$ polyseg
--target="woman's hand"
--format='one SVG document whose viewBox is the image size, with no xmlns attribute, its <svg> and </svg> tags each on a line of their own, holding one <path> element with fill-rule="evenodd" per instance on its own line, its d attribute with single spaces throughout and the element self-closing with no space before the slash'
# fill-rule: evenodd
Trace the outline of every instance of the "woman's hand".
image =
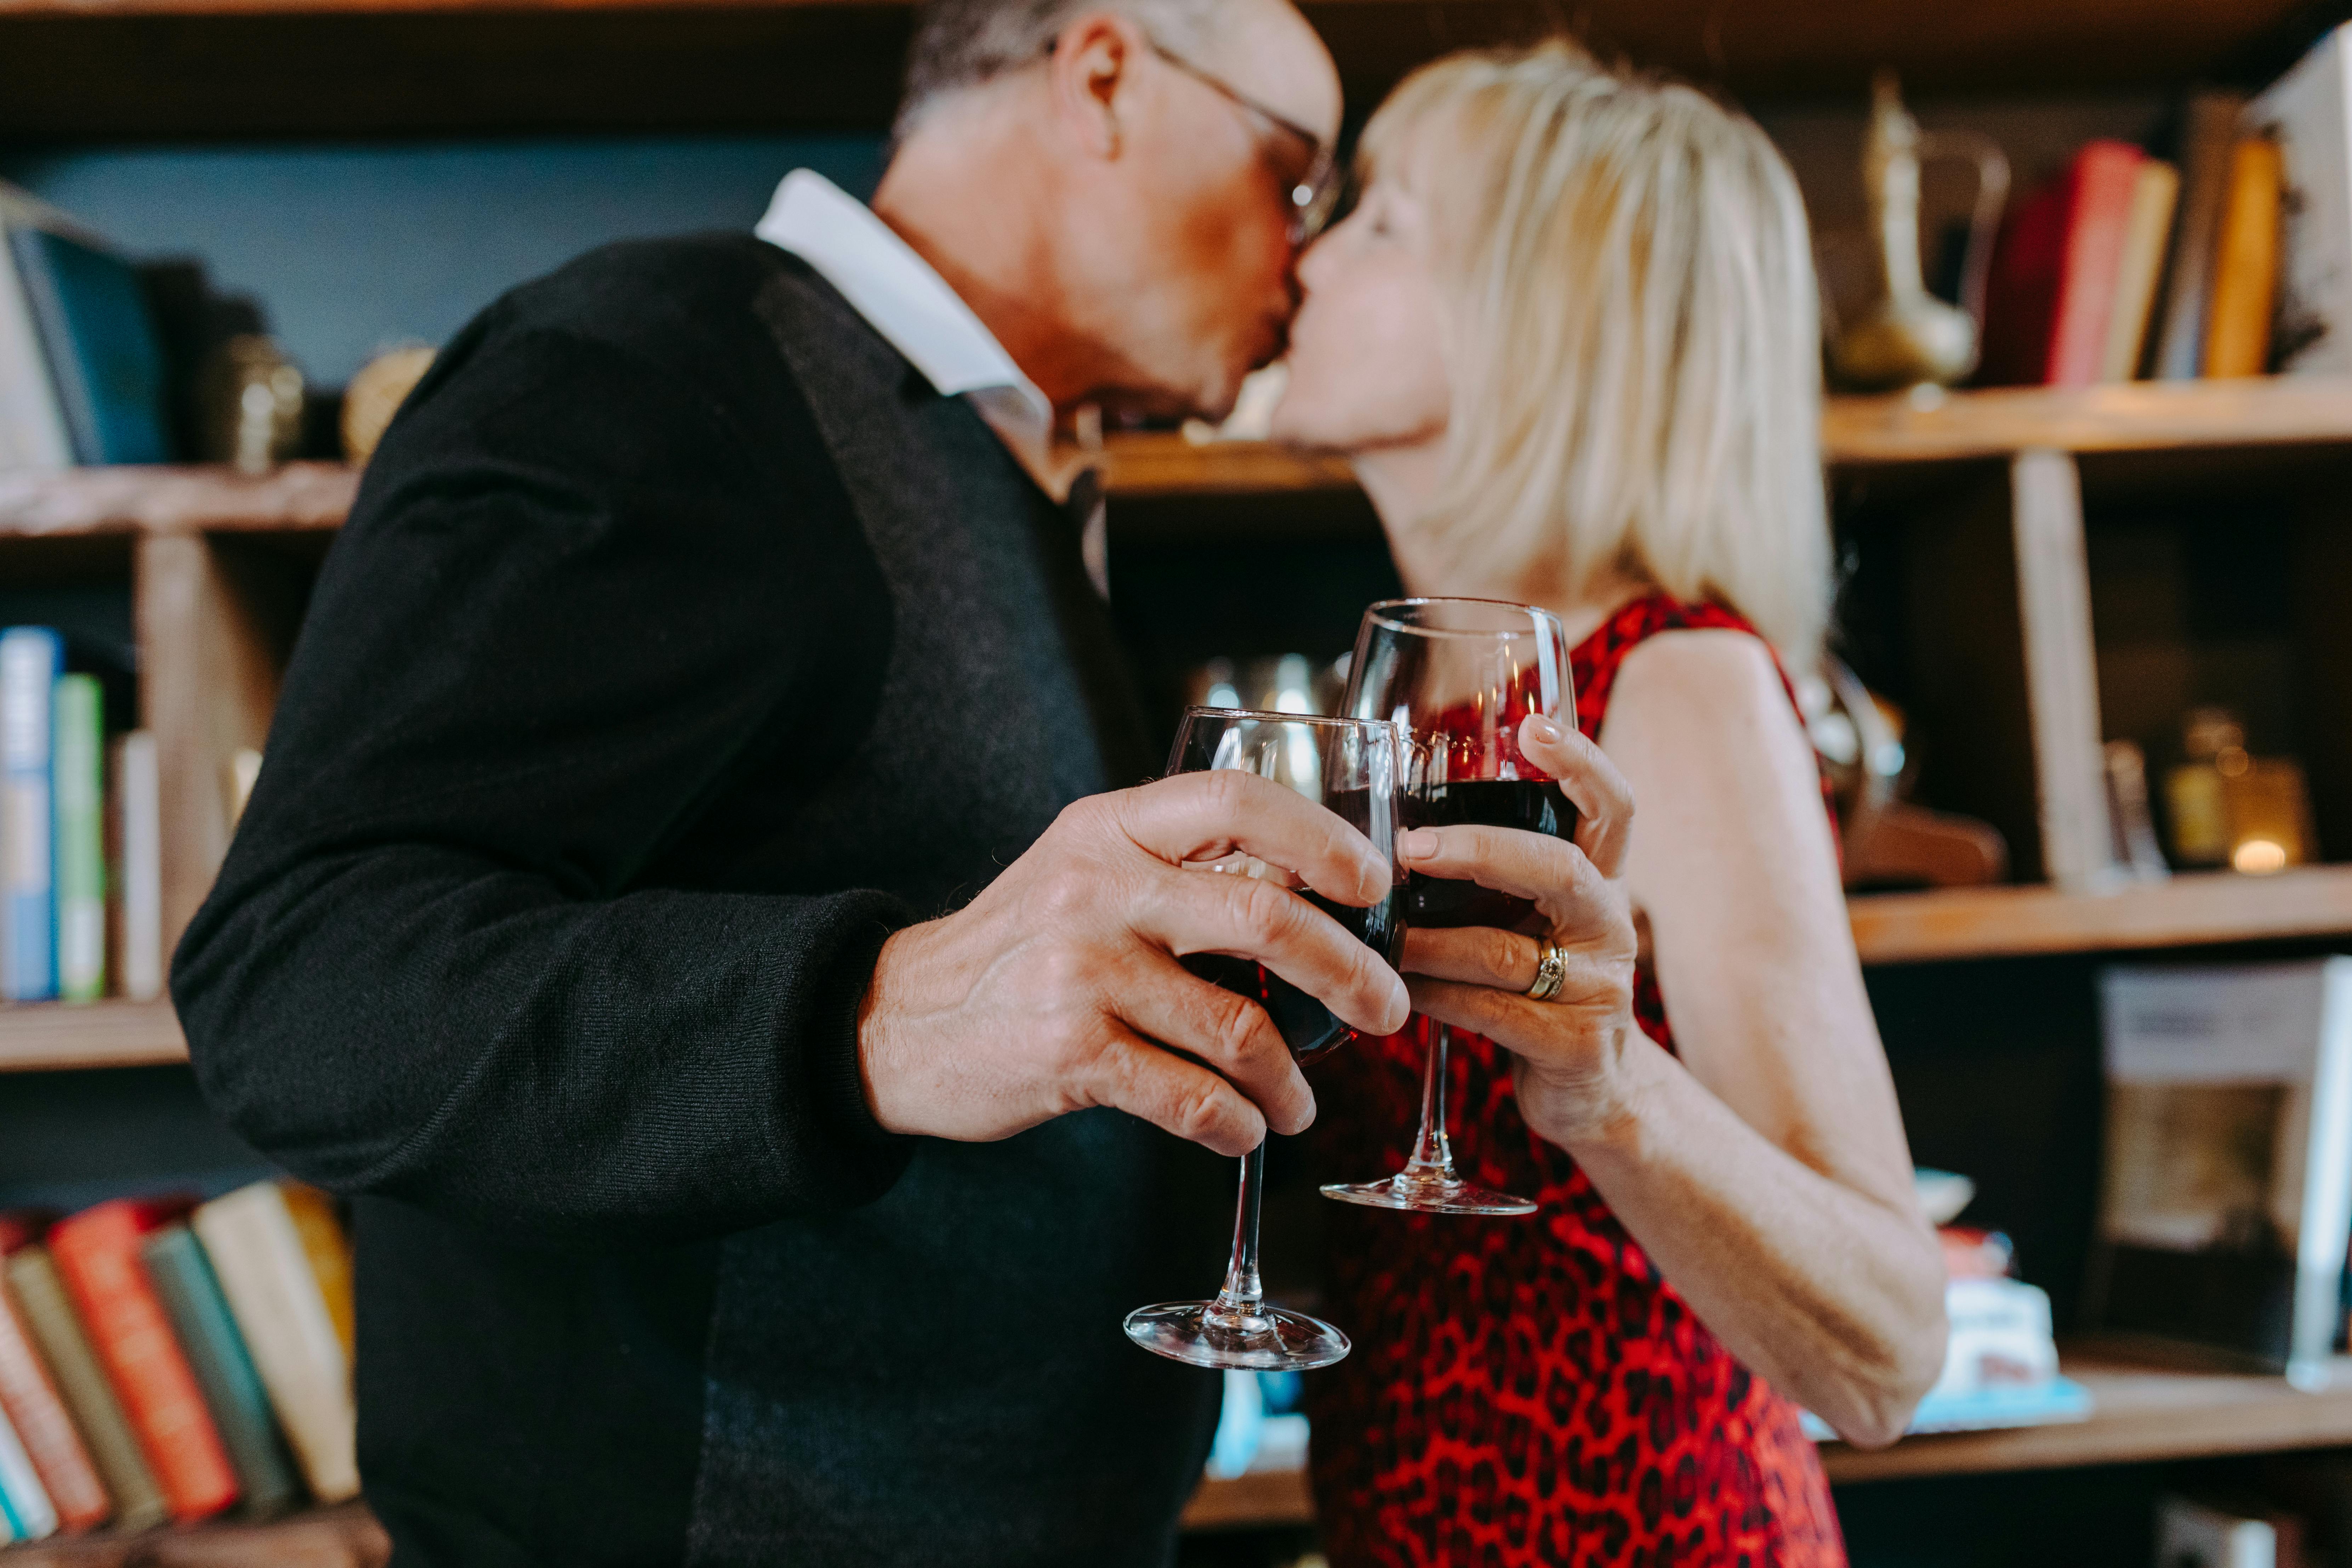
<svg viewBox="0 0 2352 1568">
<path fill-rule="evenodd" d="M 1564 980 L 1549 1001 L 1528 999 L 1543 949 L 1538 937 L 1487 928 L 1411 931 L 1402 963 L 1417 1012 L 1488 1037 L 1510 1051 L 1520 1108 L 1531 1128 L 1565 1147 L 1602 1135 L 1630 1115 L 1651 1052 L 1632 1015 L 1637 939 L 1622 876 L 1633 810 L 1632 794 L 1621 772 L 1598 747 L 1570 728 L 1533 716 L 1520 726 L 1520 752 L 1555 778 L 1579 814 L 1574 843 L 1520 830 L 1475 826 L 1414 829 L 1402 837 L 1399 853 L 1410 871 L 1462 879 L 1531 900 L 1568 961 Z"/>
</svg>

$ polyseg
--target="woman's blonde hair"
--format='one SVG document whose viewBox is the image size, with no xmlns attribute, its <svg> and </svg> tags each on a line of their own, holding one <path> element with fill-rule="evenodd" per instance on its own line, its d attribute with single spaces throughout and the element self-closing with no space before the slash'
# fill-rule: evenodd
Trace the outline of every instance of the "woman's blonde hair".
<svg viewBox="0 0 2352 1568">
<path fill-rule="evenodd" d="M 1616 570 L 1691 601 L 1713 599 L 1744 615 L 1790 660 L 1806 665 L 1817 654 L 1827 614 L 1829 552 L 1821 458 L 1818 309 L 1805 210 L 1786 163 L 1758 126 L 1685 87 L 1641 80 L 1602 68 L 1567 42 L 1455 55 L 1415 71 L 1374 115 L 1362 140 L 1365 172 L 1427 152 L 1443 179 L 1424 181 L 1449 306 L 1454 389 L 1445 481 L 1416 531 L 1476 587 L 1497 590 L 1534 579 L 1578 593 Z"/>
</svg>

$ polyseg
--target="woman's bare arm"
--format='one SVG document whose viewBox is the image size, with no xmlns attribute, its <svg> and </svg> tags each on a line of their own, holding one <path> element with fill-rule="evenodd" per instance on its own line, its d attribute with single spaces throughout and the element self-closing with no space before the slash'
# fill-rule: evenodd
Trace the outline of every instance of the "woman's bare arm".
<svg viewBox="0 0 2352 1568">
<path fill-rule="evenodd" d="M 1633 1235 L 1732 1353 L 1859 1444 L 1892 1442 L 1939 1367 L 1944 1340 L 1941 1256 L 1915 1200 L 1906 1139 L 1853 945 L 1812 756 L 1761 644 L 1736 633 L 1663 635 L 1626 658 L 1601 740 L 1640 805 L 1623 864 L 1633 900 L 1646 914 L 1681 1059 L 1640 1042 L 1598 1050 L 1569 1010 L 1506 994 L 1532 979 L 1532 952 L 1498 965 L 1443 933 L 1418 933 L 1406 966 L 1460 984 L 1415 982 L 1415 1005 L 1514 1049 L 1522 1108 L 1531 1126 L 1573 1153 Z M 1489 941 L 1487 955 L 1517 952 Z"/>
</svg>

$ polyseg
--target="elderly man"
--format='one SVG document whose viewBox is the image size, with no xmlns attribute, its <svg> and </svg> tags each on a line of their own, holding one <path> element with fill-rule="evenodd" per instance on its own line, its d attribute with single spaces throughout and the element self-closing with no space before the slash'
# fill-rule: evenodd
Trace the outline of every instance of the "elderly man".
<svg viewBox="0 0 2352 1568">
<path fill-rule="evenodd" d="M 1189 1140 L 1230 1156 L 1312 1119 L 1312 1097 L 1263 1012 L 1182 971 L 1174 955 L 1206 950 L 1256 955 L 1374 1030 L 1403 1022 L 1401 980 L 1334 922 L 1272 886 L 1181 870 L 1200 851 L 1239 843 L 1358 904 L 1386 889 L 1386 868 L 1362 837 L 1269 784 L 1196 775 L 1134 788 L 1155 769 L 1086 559 L 1089 489 L 1056 464 L 1055 423 L 1085 402 L 1215 414 L 1282 339 L 1295 250 L 1327 200 L 1339 89 L 1327 52 L 1286 0 L 940 0 L 919 21 L 896 152 L 871 212 L 805 171 L 787 178 L 758 233 L 613 247 L 502 299 L 453 342 L 388 434 L 319 583 L 257 784 L 218 884 L 177 955 L 173 990 L 206 1093 L 247 1140 L 303 1176 L 355 1198 L 362 1468 L 401 1563 L 1138 1563 L 1161 1562 L 1205 1449 L 1218 1379 L 1145 1354 L 1118 1332 L 1129 1308 L 1202 1289 L 1217 1258 L 1160 1246 L 1171 1156 Z"/>
</svg>

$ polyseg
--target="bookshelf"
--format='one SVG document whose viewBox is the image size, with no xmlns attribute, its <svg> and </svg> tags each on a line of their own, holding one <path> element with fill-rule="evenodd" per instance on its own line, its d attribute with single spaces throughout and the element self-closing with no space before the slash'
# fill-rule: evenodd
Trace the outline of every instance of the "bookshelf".
<svg viewBox="0 0 2352 1568">
<path fill-rule="evenodd" d="M 2272 1452 L 2352 1445 L 2352 1361 L 2338 1362 L 2324 1386 L 2304 1391 L 2275 1376 L 2179 1368 L 2141 1361 L 2116 1350 L 2089 1347 L 2063 1355 L 2064 1373 L 2092 1393 L 2095 1411 L 2086 1420 L 1991 1431 L 1912 1436 L 1883 1450 L 1861 1450 L 1837 1441 L 1821 1446 L 1823 1467 L 1832 1485 Z M 1303 1469 L 1281 1469 L 1204 1481 L 1184 1510 L 1186 1529 L 1213 1530 L 1303 1524 L 1313 1520 L 1313 1499 Z"/>
<path fill-rule="evenodd" d="M 1905 536 L 1945 603 L 1914 603 L 1918 632 L 1949 672 L 1913 710 L 1929 733 L 1969 738 L 1951 806 L 1997 821 L 2017 851 L 2021 886 L 1858 897 L 1850 907 L 1864 962 L 1905 974 L 1947 961 L 2073 960 L 2110 952 L 2315 942 L 2352 934 L 2352 865 L 2116 888 L 2100 872 L 2098 646 L 2084 514 L 2129 487 L 2284 488 L 2315 548 L 2313 581 L 2352 592 L 2352 523 L 2338 500 L 2352 472 L 2352 384 L 2300 380 L 1833 399 L 1822 431 L 1843 525 L 1866 540 Z M 98 142 L 876 128 L 887 121 L 911 6 L 901 0 L 0 0 L 0 144 L 64 146 Z M 167 937 L 201 900 L 227 841 L 230 759 L 262 742 L 311 574 L 352 501 L 358 477 L 335 464 L 295 464 L 260 479 L 190 468 L 0 477 L 0 577 L 129 583 L 142 658 L 142 717 L 163 751 Z M 1870 0 L 1759 0 L 1740 6 L 1591 0 L 1567 18 L 1599 49 L 1722 86 L 1745 101 L 1860 100 L 1874 68 L 1893 66 L 1914 94 L 2164 93 L 2190 79 L 2257 82 L 2287 65 L 2325 18 L 2300 0 L 2000 0 L 1924 12 Z M 2305 1394 L 2274 1379 L 2183 1373 L 2078 1354 L 2068 1368 L 2100 1396 L 2095 1419 L 2063 1428 L 1913 1439 L 1880 1454 L 1824 1450 L 1839 1483 L 2352 1443 L 2352 1381 Z M 1249 443 L 1196 446 L 1176 436 L 1121 436 L 1106 448 L 1109 493 L 1150 513 L 1155 536 L 1241 549 L 1269 516 L 1312 546 L 1378 546 L 1345 464 Z M 1409 67 L 1448 47 L 1535 34 L 1563 19 L 1549 0 L 1305 0 L 1339 62 L 1351 105 L 1369 106 Z M 0 1075 L 172 1063 L 185 1053 L 168 1004 L 0 1008 Z M 332 1510 L 265 1527 L 209 1527 L 183 1538 L 191 1561 L 379 1562 L 383 1546 L 360 1511 Z M 1204 1485 L 1184 1517 L 1191 1529 L 1306 1522 L 1312 1508 L 1296 1472 Z M 2316 681 L 2314 700 L 2340 717 L 2341 753 L 2309 750 L 2322 840 L 2352 854 L 2352 689 Z M 2352 668 L 2352 633 L 2330 633 L 2326 595 L 2302 616 L 2314 668 Z M 121 1563 L 144 1547 L 100 1540 L 7 1554 L 26 1564 Z"/>
</svg>

